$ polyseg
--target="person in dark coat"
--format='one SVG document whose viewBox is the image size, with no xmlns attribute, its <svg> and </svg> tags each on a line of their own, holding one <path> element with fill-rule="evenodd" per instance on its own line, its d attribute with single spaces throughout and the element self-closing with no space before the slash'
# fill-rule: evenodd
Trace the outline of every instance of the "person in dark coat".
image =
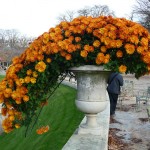
<svg viewBox="0 0 150 150">
<path fill-rule="evenodd" d="M 116 115 L 115 114 L 116 106 L 117 104 L 118 96 L 120 93 L 120 89 L 121 87 L 119 86 L 123 86 L 123 78 L 121 74 L 114 72 L 112 73 L 111 74 L 108 79 L 108 80 L 107 84 L 108 83 L 107 89 L 110 101 L 110 116 Z"/>
</svg>

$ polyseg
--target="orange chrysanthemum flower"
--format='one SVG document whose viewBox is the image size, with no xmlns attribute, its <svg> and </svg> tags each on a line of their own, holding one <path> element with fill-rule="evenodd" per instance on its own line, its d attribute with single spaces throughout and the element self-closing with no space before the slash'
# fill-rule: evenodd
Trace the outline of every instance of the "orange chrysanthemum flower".
<svg viewBox="0 0 150 150">
<path fill-rule="evenodd" d="M 33 77 L 37 78 L 38 76 L 37 72 L 35 70 L 32 75 L 33 75 Z"/>
<path fill-rule="evenodd" d="M 98 53 L 97 57 L 96 58 L 96 63 L 99 64 L 104 63 L 105 59 L 105 57 L 103 53 Z"/>
<path fill-rule="evenodd" d="M 46 68 L 46 64 L 42 61 L 38 62 L 35 66 L 35 70 L 39 71 L 40 72 L 44 72 Z"/>
<path fill-rule="evenodd" d="M 12 131 L 13 130 L 12 126 L 13 126 L 11 119 L 10 121 L 9 118 L 7 118 L 2 121 L 2 126 L 5 132 L 8 133 Z"/>
<path fill-rule="evenodd" d="M 71 60 L 72 57 L 71 54 L 66 54 L 65 56 L 66 60 Z"/>
<path fill-rule="evenodd" d="M 137 47 L 137 51 L 139 54 L 143 53 L 144 49 L 144 47 L 140 46 Z"/>
<path fill-rule="evenodd" d="M 134 53 L 135 51 L 135 46 L 131 44 L 126 44 L 125 47 L 127 54 L 131 54 L 130 55 Z"/>
<path fill-rule="evenodd" d="M 92 33 L 92 28 L 88 27 L 86 29 L 87 33 Z"/>
<path fill-rule="evenodd" d="M 142 37 L 140 42 L 142 46 L 148 46 L 148 39 L 143 37 L 143 39 Z"/>
<path fill-rule="evenodd" d="M 23 101 L 25 102 L 29 101 L 29 96 L 25 95 L 23 97 Z"/>
<path fill-rule="evenodd" d="M 83 57 L 87 57 L 88 53 L 86 50 L 82 50 L 80 53 L 81 56 Z"/>
<path fill-rule="evenodd" d="M 51 58 L 47 58 L 46 61 L 47 63 L 51 63 L 52 59 L 51 61 Z"/>
<path fill-rule="evenodd" d="M 15 82 L 17 86 L 21 86 L 24 80 L 22 79 L 23 80 L 19 79 L 16 79 Z"/>
<path fill-rule="evenodd" d="M 25 84 L 26 83 L 30 83 L 31 79 L 30 76 L 26 76 L 24 79 Z"/>
<path fill-rule="evenodd" d="M 118 50 L 116 54 L 117 57 L 119 58 L 123 57 L 123 52 L 120 50 Z"/>
<path fill-rule="evenodd" d="M 1 110 L 1 114 L 4 116 L 8 115 L 7 114 L 8 109 L 6 108 L 2 108 Z"/>
<path fill-rule="evenodd" d="M 34 84 L 36 83 L 36 78 L 32 77 L 31 76 L 30 82 Z"/>
<path fill-rule="evenodd" d="M 71 32 L 68 30 L 65 31 L 65 36 L 68 37 L 71 35 Z"/>
<path fill-rule="evenodd" d="M 9 109 L 8 112 L 9 115 L 14 115 L 15 111 L 14 113 L 14 109 Z"/>
<path fill-rule="evenodd" d="M 29 77 L 32 73 L 32 70 L 30 69 L 29 70 L 28 69 L 26 73 Z"/>
<path fill-rule="evenodd" d="M 115 40 L 116 46 L 118 48 L 122 47 L 123 43 L 122 44 L 122 40 Z"/>
<path fill-rule="evenodd" d="M 16 129 L 20 128 L 20 124 L 15 124 L 15 128 L 18 128 Z"/>
<path fill-rule="evenodd" d="M 23 78 L 18 79 L 20 80 L 21 85 L 25 82 Z"/>
<path fill-rule="evenodd" d="M 21 98 L 19 97 L 15 99 L 16 104 L 21 104 L 22 102 Z"/>
<path fill-rule="evenodd" d="M 130 42 L 136 45 L 139 43 L 139 39 L 138 36 L 134 35 L 133 35 L 129 37 Z"/>
<path fill-rule="evenodd" d="M 44 126 L 36 130 L 37 135 L 38 134 L 42 134 L 45 133 L 49 131 L 49 126 L 47 125 L 48 126 Z"/>
<path fill-rule="evenodd" d="M 79 37 L 75 37 L 75 41 L 78 42 L 82 41 L 81 40 L 81 38 Z"/>
<path fill-rule="evenodd" d="M 128 68 L 124 65 L 121 65 L 119 68 L 119 72 L 121 73 L 125 73 L 127 69 Z"/>
<path fill-rule="evenodd" d="M 4 95 L 7 99 L 8 98 L 10 97 L 12 93 L 12 89 L 10 88 L 6 88 L 4 91 Z"/>
<path fill-rule="evenodd" d="M 12 115 L 10 115 L 9 118 L 10 121 L 14 121 L 15 119 L 16 118 Z"/>
<path fill-rule="evenodd" d="M 95 47 L 99 47 L 100 45 L 100 41 L 99 40 L 95 40 L 93 43 L 94 48 Z"/>
<path fill-rule="evenodd" d="M 104 59 L 104 64 L 107 64 L 109 61 L 109 59 L 107 58 Z"/>
<path fill-rule="evenodd" d="M 107 49 L 105 46 L 101 46 L 100 49 L 101 52 L 106 53 Z"/>
</svg>

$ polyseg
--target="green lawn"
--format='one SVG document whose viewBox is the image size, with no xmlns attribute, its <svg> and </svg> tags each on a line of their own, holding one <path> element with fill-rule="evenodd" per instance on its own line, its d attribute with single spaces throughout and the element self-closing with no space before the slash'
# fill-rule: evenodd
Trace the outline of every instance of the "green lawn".
<svg viewBox="0 0 150 150">
<path fill-rule="evenodd" d="M 55 92 L 51 98 L 50 97 L 49 105 L 44 107 L 44 108 L 39 118 L 39 120 L 32 132 L 25 138 L 24 136 L 25 130 L 25 128 L 21 128 L 16 130 L 9 134 L 5 134 L 0 135 L 0 149 L 5 150 L 61 150 L 63 146 L 68 140 L 80 123 L 84 116 L 83 113 L 79 112 L 76 108 L 75 104 L 74 103 L 76 95 L 76 90 L 72 88 L 62 85 L 55 91 Z M 43 125 L 48 125 L 50 126 L 50 130 L 46 133 L 41 135 L 37 135 L 36 132 L 36 128 L 41 126 Z"/>
<path fill-rule="evenodd" d="M 0 75 L 0 82 L 5 76 L 4 75 Z"/>
</svg>

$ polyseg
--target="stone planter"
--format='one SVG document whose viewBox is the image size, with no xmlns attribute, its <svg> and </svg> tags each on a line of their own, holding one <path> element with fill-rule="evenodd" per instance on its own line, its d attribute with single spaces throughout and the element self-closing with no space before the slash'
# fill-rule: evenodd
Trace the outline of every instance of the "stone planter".
<svg viewBox="0 0 150 150">
<path fill-rule="evenodd" d="M 77 107 L 80 111 L 84 112 L 86 116 L 86 122 L 85 124 L 81 124 L 78 130 L 78 134 L 86 134 L 90 133 L 91 134 L 98 135 L 100 134 L 99 129 L 100 131 L 100 127 L 97 121 L 97 113 L 99 113 L 103 111 L 106 107 L 108 103 L 107 91 L 106 90 L 107 84 L 107 80 L 110 73 L 110 71 L 104 71 L 103 67 L 102 66 L 86 65 L 84 66 L 77 67 L 73 67 L 69 70 L 71 71 L 74 73 L 75 73 L 77 80 L 77 98 L 75 102 Z"/>
</svg>

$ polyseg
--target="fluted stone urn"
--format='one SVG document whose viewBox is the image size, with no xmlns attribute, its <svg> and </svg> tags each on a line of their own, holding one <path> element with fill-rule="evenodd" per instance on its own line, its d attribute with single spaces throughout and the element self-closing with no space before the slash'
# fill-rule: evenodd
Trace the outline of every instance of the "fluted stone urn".
<svg viewBox="0 0 150 150">
<path fill-rule="evenodd" d="M 106 89 L 107 85 L 108 76 L 109 76 L 111 72 L 109 71 L 104 70 L 103 66 L 88 65 L 84 65 L 84 66 L 77 67 L 73 67 L 69 70 L 72 72 L 76 75 L 77 83 L 77 97 L 75 101 L 77 108 L 81 111 L 85 113 L 86 119 L 86 123 L 80 125 L 78 130 L 78 134 L 91 134 L 98 135 L 100 134 L 99 129 L 100 131 L 100 127 L 97 121 L 97 114 L 103 111 L 106 107 L 108 103 L 108 97 Z"/>
</svg>

